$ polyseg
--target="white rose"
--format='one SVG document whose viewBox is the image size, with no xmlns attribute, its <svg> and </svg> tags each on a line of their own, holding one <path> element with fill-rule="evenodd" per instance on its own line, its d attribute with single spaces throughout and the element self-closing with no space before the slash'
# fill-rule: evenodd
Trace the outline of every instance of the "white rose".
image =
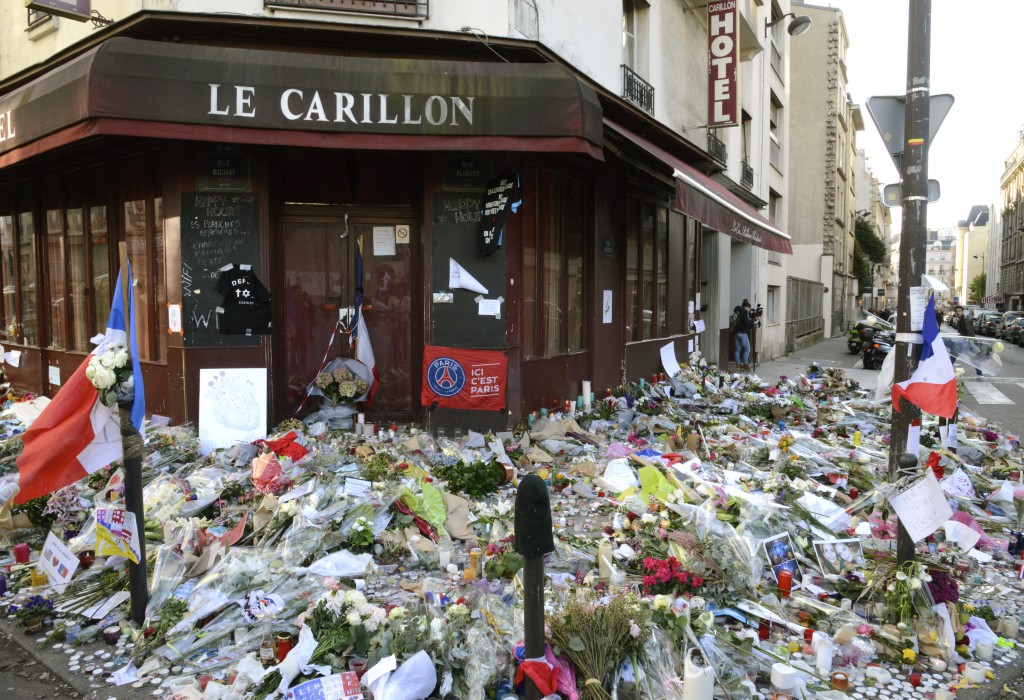
<svg viewBox="0 0 1024 700">
<path fill-rule="evenodd" d="M 353 612 L 348 613 L 346 617 L 348 624 L 353 627 L 362 624 L 362 619 L 358 612 Z"/>
<path fill-rule="evenodd" d="M 114 353 L 108 351 L 99 356 L 99 363 L 105 368 L 109 368 L 114 366 Z"/>
<path fill-rule="evenodd" d="M 113 371 L 104 367 L 100 367 L 95 373 L 93 381 L 94 385 L 99 389 L 103 390 L 111 388 L 114 384 L 116 380 L 116 376 Z"/>
<path fill-rule="evenodd" d="M 85 375 L 90 382 L 93 382 L 96 371 L 96 367 L 91 360 L 85 371 Z"/>
<path fill-rule="evenodd" d="M 122 349 L 115 354 L 113 360 L 115 367 L 123 367 L 127 365 L 128 359 L 128 355 L 126 350 Z"/>
</svg>

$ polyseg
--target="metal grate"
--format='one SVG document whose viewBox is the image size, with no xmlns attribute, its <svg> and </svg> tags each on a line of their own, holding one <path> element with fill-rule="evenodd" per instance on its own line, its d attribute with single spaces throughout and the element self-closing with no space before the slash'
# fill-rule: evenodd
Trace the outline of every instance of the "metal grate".
<svg viewBox="0 0 1024 700">
<path fill-rule="evenodd" d="M 320 10 L 394 16 L 414 18 L 429 18 L 429 0 L 402 1 L 398 0 L 265 0 L 265 6 L 285 7 Z"/>
<path fill-rule="evenodd" d="M 786 325 L 787 351 L 794 351 L 801 340 L 811 338 L 816 334 L 823 333 L 824 328 L 823 307 L 823 284 L 809 280 L 787 277 L 787 310 Z"/>
<path fill-rule="evenodd" d="M 714 131 L 708 129 L 707 134 L 707 149 L 710 156 L 723 165 L 727 163 L 727 150 L 724 142 L 718 138 Z"/>
<path fill-rule="evenodd" d="M 631 69 L 627 65 L 622 65 L 623 79 L 623 98 L 635 104 L 652 116 L 654 115 L 654 87 L 641 78 Z"/>
<path fill-rule="evenodd" d="M 745 160 L 742 164 L 741 183 L 743 186 L 752 189 L 754 185 L 754 170 Z"/>
</svg>

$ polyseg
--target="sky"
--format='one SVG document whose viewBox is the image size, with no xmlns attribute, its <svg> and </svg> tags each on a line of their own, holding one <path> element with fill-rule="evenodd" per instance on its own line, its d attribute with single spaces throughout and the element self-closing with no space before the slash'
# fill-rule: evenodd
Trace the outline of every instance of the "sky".
<svg viewBox="0 0 1024 700">
<path fill-rule="evenodd" d="M 929 229 L 951 227 L 967 217 L 973 204 L 994 205 L 1001 210 L 1000 178 L 1024 128 L 1024 83 L 1019 55 L 1024 38 L 1024 0 L 931 0 L 930 94 L 950 93 L 956 100 L 938 131 L 928 155 L 929 178 L 940 181 L 941 198 L 928 206 L 927 221 Z M 866 128 L 857 134 L 857 145 L 866 151 L 869 167 L 883 184 L 898 182 L 899 177 L 865 105 L 869 96 L 906 94 L 906 76 L 909 0 L 820 0 L 809 3 L 842 9 L 849 36 L 847 59 L 848 89 L 854 103 L 861 106 Z M 893 208 L 893 229 L 899 229 L 899 209 Z"/>
</svg>

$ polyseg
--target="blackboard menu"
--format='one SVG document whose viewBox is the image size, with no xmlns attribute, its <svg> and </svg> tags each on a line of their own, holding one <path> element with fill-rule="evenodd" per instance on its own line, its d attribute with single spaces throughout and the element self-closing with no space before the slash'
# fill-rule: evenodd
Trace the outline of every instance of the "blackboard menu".
<svg viewBox="0 0 1024 700">
<path fill-rule="evenodd" d="M 233 263 L 251 265 L 254 270 L 260 270 L 259 251 L 260 247 L 258 197 L 251 194 L 182 193 L 181 220 L 182 319 L 185 346 L 255 346 L 261 343 L 259 336 L 224 335 L 219 332 L 216 310 L 223 298 L 214 290 L 223 266 Z"/>
<path fill-rule="evenodd" d="M 434 303 L 433 308 L 433 344 L 453 347 L 483 349 L 503 349 L 507 347 L 504 313 L 500 317 L 481 315 L 477 297 L 482 296 L 490 300 L 506 296 L 506 261 L 504 248 L 488 258 L 479 254 L 478 233 L 481 217 L 481 197 L 457 193 L 437 192 L 434 197 L 433 281 L 431 291 L 452 291 L 452 303 Z M 449 259 L 454 259 L 488 290 L 487 296 L 465 289 L 449 289 Z M 501 311 L 506 311 L 502 301 Z"/>
</svg>

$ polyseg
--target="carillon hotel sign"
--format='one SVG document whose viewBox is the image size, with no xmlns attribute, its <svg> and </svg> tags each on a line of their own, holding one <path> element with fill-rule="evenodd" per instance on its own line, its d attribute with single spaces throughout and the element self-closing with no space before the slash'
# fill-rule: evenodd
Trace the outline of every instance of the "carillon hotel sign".
<svg viewBox="0 0 1024 700">
<path fill-rule="evenodd" d="M 471 148 L 481 144 L 496 150 L 526 149 L 590 153 L 600 159 L 603 139 L 601 109 L 596 94 L 562 66 L 551 64 L 500 64 L 394 58 L 333 56 L 160 42 L 114 37 L 25 85 L 0 96 L 0 168 L 5 153 L 60 131 L 50 142 L 100 134 L 194 136 L 201 139 L 303 145 L 330 143 L 355 147 Z M 384 135 L 397 137 L 390 145 L 381 140 Z M 298 136 L 320 131 L 316 138 Z"/>
<path fill-rule="evenodd" d="M 739 121 L 738 76 L 738 38 L 736 0 L 723 0 L 708 3 L 708 128 L 738 125 Z"/>
</svg>

